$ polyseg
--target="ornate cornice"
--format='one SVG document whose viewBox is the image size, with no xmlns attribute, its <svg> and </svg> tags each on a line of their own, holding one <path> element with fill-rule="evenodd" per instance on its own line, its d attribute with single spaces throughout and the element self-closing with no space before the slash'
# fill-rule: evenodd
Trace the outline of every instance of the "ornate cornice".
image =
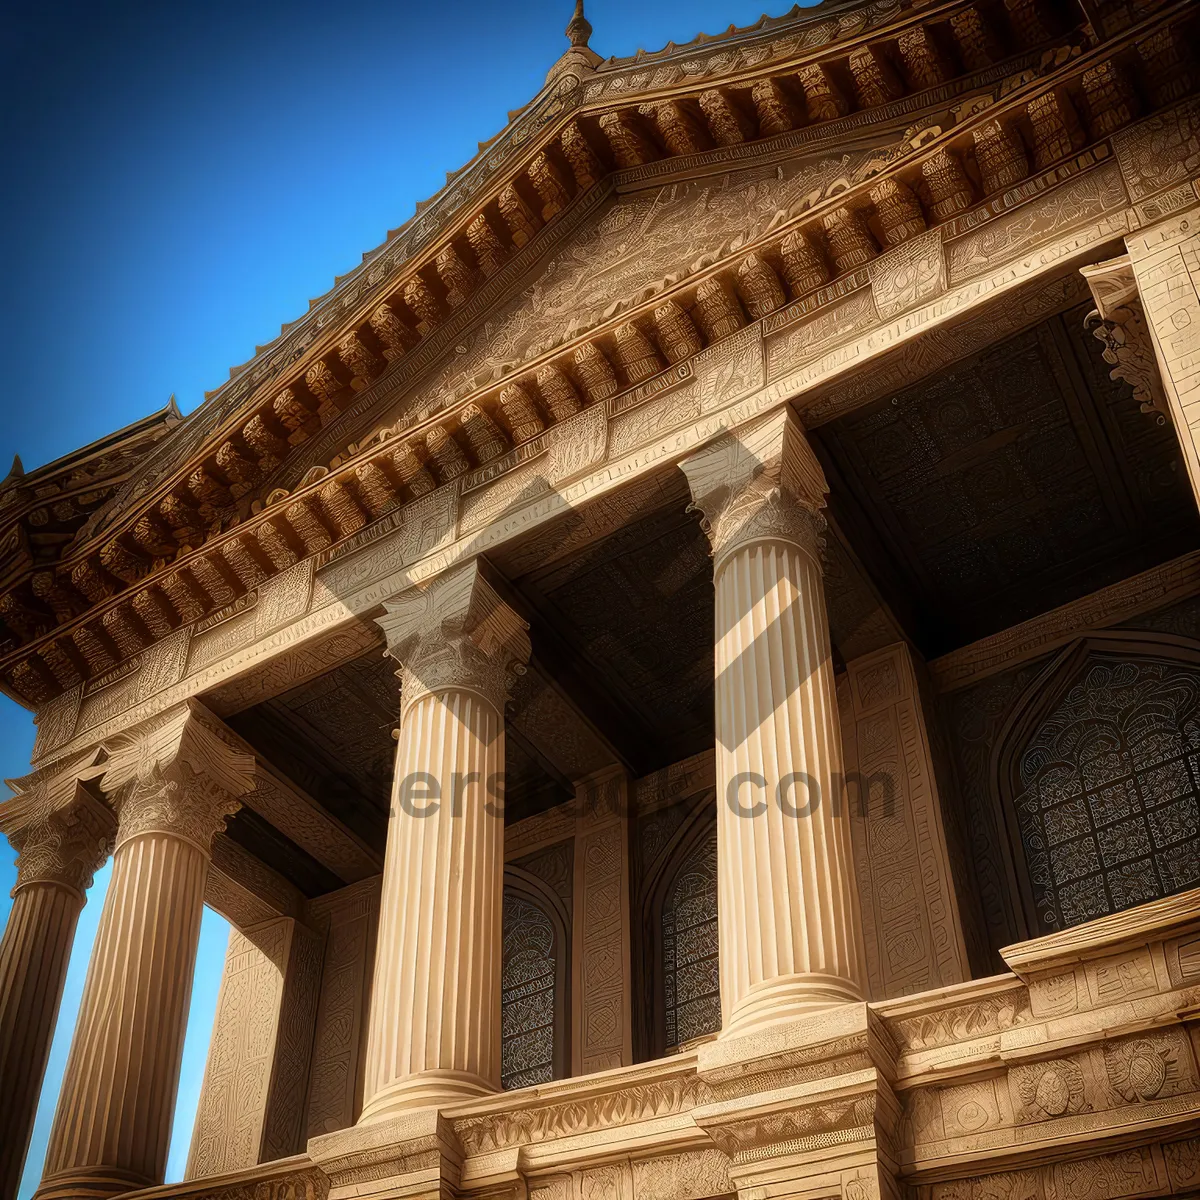
<svg viewBox="0 0 1200 1200">
<path fill-rule="evenodd" d="M 1137 128 L 1110 136 L 1114 121 L 1134 120 L 1104 68 L 1117 51 L 1163 56 L 1163 38 L 1177 37 L 1182 8 L 1177 6 L 1128 31 L 1120 47 L 1109 43 L 1082 54 L 1048 54 L 1043 65 L 1002 84 L 988 105 L 965 104 L 942 134 L 920 133 L 900 153 L 865 162 L 850 191 L 806 198 L 795 219 L 738 248 L 736 261 L 720 260 L 596 328 L 576 343 L 455 401 L 456 415 L 430 410 L 418 424 L 387 428 L 309 471 L 293 491 L 266 497 L 271 503 L 122 591 L 104 584 L 93 607 L 47 634 L 33 619 L 27 644 L 0 664 L 0 679 L 29 702 L 39 703 L 86 678 L 108 680 L 146 646 L 183 627 L 232 613 L 274 576 L 356 550 L 402 526 L 414 528 L 437 512 L 460 509 L 475 522 L 504 507 L 505 488 L 530 462 L 544 463 L 549 487 L 595 450 L 594 444 L 568 445 L 593 421 L 612 421 L 644 401 L 697 375 L 725 349 L 733 372 L 741 370 L 737 348 L 749 335 L 768 339 L 767 377 L 773 379 L 831 332 L 867 330 L 987 268 L 969 256 L 989 225 L 1056 192 L 1081 192 L 1094 211 L 1105 212 L 1128 204 L 1113 157 L 1118 140 L 1137 153 Z M 1047 158 L 1083 133 L 1015 158 L 1012 138 L 996 140 L 995 128 L 1032 121 L 1030 112 L 1048 92 L 1072 99 L 1104 137 L 1062 159 Z M 975 158 L 977 140 L 993 157 L 990 178 L 1010 180 L 1019 166 L 1028 177 L 980 202 L 980 185 L 963 166 Z M 1178 94 L 1179 76 L 1163 68 L 1156 95 Z M 1157 185 L 1136 181 L 1129 193 L 1152 194 Z M 1061 224 L 1076 210 L 1068 206 L 1053 218 Z M 81 568 L 80 581 L 90 586 L 98 581 Z M 915 233 L 918 212 L 927 232 Z"/>
<path fill-rule="evenodd" d="M 553 89 L 579 85 L 572 76 L 555 81 L 484 156 L 488 173 L 507 169 L 506 146 L 519 161 L 518 174 L 481 205 L 460 176 L 409 228 L 315 311 L 292 355 L 274 346 L 236 387 L 191 417 L 88 533 L 90 540 L 35 593 L 16 587 L 8 625 L 27 646 L 66 624 L 37 654 L 9 664 L 8 687 L 34 704 L 77 679 L 103 673 L 179 624 L 230 603 L 297 559 L 356 533 L 400 502 L 490 460 L 518 436 L 505 407 L 503 388 L 417 429 L 388 430 L 388 440 L 317 469 L 289 496 L 269 494 L 266 482 L 292 450 L 357 406 L 357 395 L 392 364 L 408 360 L 455 325 L 479 295 L 509 279 L 542 227 L 579 208 L 611 172 L 640 171 L 669 160 L 703 163 L 815 129 L 887 112 L 905 92 L 918 104 L 943 105 L 953 92 L 998 69 L 1009 50 L 975 35 L 962 0 L 915 13 L 888 4 L 821 15 L 838 39 L 833 50 L 807 35 L 782 44 L 782 55 L 733 55 L 736 77 L 723 76 L 718 90 L 684 76 L 641 81 L 610 97 L 568 101 Z M 533 424 L 556 420 L 651 371 L 745 320 L 743 304 L 757 320 L 774 295 L 784 299 L 778 257 L 745 270 L 701 299 L 698 315 L 657 305 L 647 328 L 616 326 L 521 380 L 537 415 Z M 1051 30 L 1022 12 L 1034 0 L 1019 0 L 1010 41 L 1021 48 L 1049 44 Z M 962 66 L 939 54 L 923 31 L 931 24 L 962 40 Z M 812 274 L 785 245 L 781 267 L 792 291 L 804 291 Z M 265 381 L 284 369 L 297 372 L 291 383 Z M 822 54 L 846 61 L 829 75 Z M 789 30 L 817 29 L 807 15 Z M 454 213 L 449 230 L 433 216 Z M 835 248 L 832 267 L 851 260 Z M 245 406 L 257 386 L 257 412 Z M 900 203 L 896 220 L 912 222 Z M 186 478 L 169 474 L 187 463 Z M 649 353 L 633 351 L 641 338 Z"/>
</svg>

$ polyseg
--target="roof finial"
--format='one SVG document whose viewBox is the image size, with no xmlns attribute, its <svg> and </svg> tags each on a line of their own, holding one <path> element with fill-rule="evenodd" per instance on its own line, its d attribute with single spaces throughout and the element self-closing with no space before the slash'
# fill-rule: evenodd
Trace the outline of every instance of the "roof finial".
<svg viewBox="0 0 1200 1200">
<path fill-rule="evenodd" d="M 593 30 L 584 13 L 584 0 L 576 0 L 574 13 L 566 28 L 565 32 L 573 48 L 588 48 L 588 41 Z"/>
<path fill-rule="evenodd" d="M 574 13 L 564 32 L 571 43 L 547 75 L 547 83 L 551 82 L 565 75 L 572 75 L 579 79 L 591 75 L 602 60 L 588 45 L 593 29 L 584 12 L 584 0 L 576 0 Z"/>
</svg>

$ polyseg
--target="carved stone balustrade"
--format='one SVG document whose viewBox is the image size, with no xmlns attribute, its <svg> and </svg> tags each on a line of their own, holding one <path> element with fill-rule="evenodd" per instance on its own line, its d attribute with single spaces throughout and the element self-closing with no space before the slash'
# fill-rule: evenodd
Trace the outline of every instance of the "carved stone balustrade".
<svg viewBox="0 0 1200 1200">
<path fill-rule="evenodd" d="M 662 1197 L 809 1196 L 881 1200 L 911 1191 L 923 1200 L 1015 1194 L 1050 1196 L 1069 1184 L 1071 1194 L 1101 1200 L 1124 1188 L 1127 1196 L 1184 1194 L 1200 1169 L 1200 1073 L 1190 1020 L 1200 976 L 1200 891 L 1192 891 L 1072 930 L 1012 946 L 1003 952 L 1011 972 L 893 1000 L 835 1005 L 738 1038 L 720 1038 L 662 1059 L 588 1076 L 401 1113 L 389 1119 L 311 1138 L 303 1156 L 207 1180 L 130 1193 L 130 1199 L 278 1197 L 282 1200 L 406 1194 L 569 1200 L 598 1193 L 634 1200 Z"/>
</svg>

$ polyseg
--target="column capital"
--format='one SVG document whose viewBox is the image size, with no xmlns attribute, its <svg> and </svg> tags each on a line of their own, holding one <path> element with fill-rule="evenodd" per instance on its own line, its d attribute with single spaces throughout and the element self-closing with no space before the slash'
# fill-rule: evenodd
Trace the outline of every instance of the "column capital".
<svg viewBox="0 0 1200 1200">
<path fill-rule="evenodd" d="M 17 794 L 0 807 L 0 828 L 17 852 L 17 880 L 12 893 L 31 883 L 56 883 L 84 895 L 95 872 L 111 853 L 116 825 L 114 813 L 82 787 L 82 779 L 88 776 L 91 756 L 7 782 Z"/>
<path fill-rule="evenodd" d="M 1097 307 L 1098 315 L 1105 320 L 1120 320 L 1119 311 L 1127 309 L 1130 303 L 1138 298 L 1138 287 L 1129 255 L 1125 254 L 1105 261 L 1080 268 L 1080 273 L 1087 283 Z"/>
<path fill-rule="evenodd" d="M 483 574 L 479 560 L 471 560 L 384 603 L 386 614 L 376 619 L 386 636 L 388 653 L 400 663 L 404 711 L 422 696 L 449 690 L 468 690 L 479 694 L 502 713 L 513 677 L 523 673 L 531 651 L 527 623 L 502 599 Z"/>
<path fill-rule="evenodd" d="M 1156 413 L 1159 424 L 1171 420 L 1171 412 L 1155 357 L 1152 338 L 1146 322 L 1130 257 L 1125 255 L 1079 269 L 1090 289 L 1096 308 L 1085 318 L 1085 325 L 1104 346 L 1102 357 L 1111 366 L 1110 379 L 1128 382 L 1143 413 Z"/>
<path fill-rule="evenodd" d="M 794 413 L 786 406 L 751 424 L 728 432 L 678 464 L 686 476 L 693 499 L 691 507 L 703 513 L 705 530 L 712 545 L 716 571 L 732 551 L 756 542 L 779 540 L 801 547 L 819 564 L 819 538 L 824 528 L 823 509 L 828 489 L 824 474 Z"/>
<path fill-rule="evenodd" d="M 255 788 L 256 760 L 208 710 L 192 699 L 104 743 L 108 758 L 102 785 L 106 793 L 115 798 L 119 814 L 117 846 L 140 834 L 159 832 L 190 841 L 208 855 L 213 837 L 240 805 L 240 797 Z"/>
</svg>

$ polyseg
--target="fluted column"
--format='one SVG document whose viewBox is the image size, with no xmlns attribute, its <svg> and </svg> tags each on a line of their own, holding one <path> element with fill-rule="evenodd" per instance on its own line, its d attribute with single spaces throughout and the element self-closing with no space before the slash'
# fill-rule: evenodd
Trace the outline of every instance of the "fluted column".
<svg viewBox="0 0 1200 1200">
<path fill-rule="evenodd" d="M 111 879 L 97 934 L 48 1148 L 45 1173 L 37 1197 L 104 1197 L 163 1181 L 197 946 L 211 841 L 253 782 L 253 758 L 223 742 L 200 707 L 190 703 L 153 726 L 112 745 L 111 765 L 104 777 L 104 788 L 118 798 L 119 820 Z"/>
<path fill-rule="evenodd" d="M 724 1033 L 738 1032 L 815 1008 L 863 998 L 864 977 L 848 818 L 844 801 L 837 707 L 818 543 L 826 488 L 822 471 L 793 416 L 785 409 L 747 428 L 726 435 L 681 463 L 697 507 L 703 512 L 714 555 L 716 630 L 715 660 L 716 772 L 719 803 L 718 833 L 720 977 Z"/>
<path fill-rule="evenodd" d="M 383 882 L 369 1026 L 363 1124 L 406 1109 L 485 1093 L 499 1088 L 500 1060 L 499 1015 L 503 849 L 504 708 L 511 671 L 522 668 L 529 655 L 527 628 L 470 562 L 386 605 L 387 615 L 381 619 L 391 654 L 401 662 L 402 709 Z"/>
<path fill-rule="evenodd" d="M 54 1030 L 78 917 L 93 875 L 111 851 L 114 820 L 110 811 L 80 788 L 73 774 L 45 779 L 34 776 L 16 783 L 32 785 L 0 807 L 0 826 L 18 853 L 13 902 L 0 946 L 0 1132 L 0 1198 L 11 1200 L 16 1196 Z"/>
</svg>

